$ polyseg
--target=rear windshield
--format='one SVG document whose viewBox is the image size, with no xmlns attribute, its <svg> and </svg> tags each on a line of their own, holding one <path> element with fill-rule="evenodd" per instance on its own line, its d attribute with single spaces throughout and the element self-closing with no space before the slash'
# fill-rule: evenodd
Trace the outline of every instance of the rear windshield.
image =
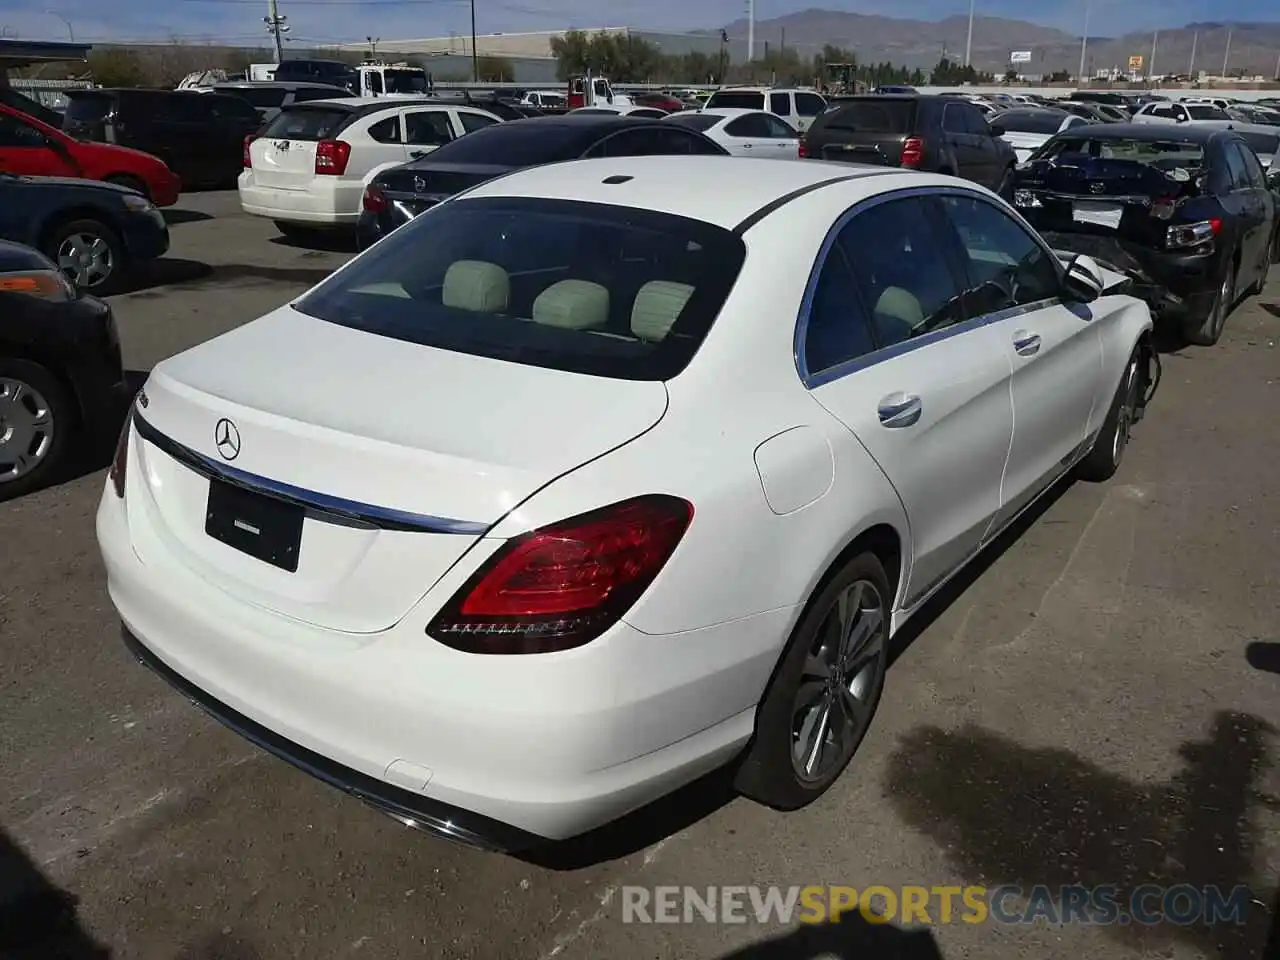
<svg viewBox="0 0 1280 960">
<path fill-rule="evenodd" d="M 1280 133 L 1274 135 L 1265 133 L 1247 132 L 1236 130 L 1237 135 L 1247 142 L 1256 154 L 1262 157 L 1269 157 L 1280 151 Z"/>
<path fill-rule="evenodd" d="M 365 332 L 452 351 L 535 366 L 627 380 L 666 380 L 678 374 L 694 356 L 736 280 L 746 252 L 742 241 L 731 232 L 704 222 L 634 208 L 535 198 L 482 198 L 446 202 L 406 224 L 298 302 L 295 308 L 308 315 Z"/>
<path fill-rule="evenodd" d="M 765 103 L 764 94 L 759 92 L 720 91 L 713 94 L 705 106 L 719 108 L 764 109 Z"/>
<path fill-rule="evenodd" d="M 700 132 L 706 131 L 723 120 L 722 116 L 705 114 L 694 112 L 684 112 L 670 115 L 667 119 Z"/>
<path fill-rule="evenodd" d="M 430 154 L 430 162 L 519 167 L 577 158 L 606 133 L 591 123 L 578 124 L 566 121 L 548 123 L 541 119 L 528 119 L 496 124 L 476 131 L 442 146 Z"/>
<path fill-rule="evenodd" d="M 1065 138 L 1052 143 L 1036 159 L 1055 159 L 1081 155 L 1099 159 L 1132 161 L 1153 167 L 1168 174 L 1181 169 L 1193 174 L 1203 166 L 1203 151 L 1200 144 L 1184 142 L 1111 138 Z"/>
<path fill-rule="evenodd" d="M 839 101 L 837 108 L 823 115 L 823 124 L 826 128 L 867 133 L 903 134 L 911 132 L 914 124 L 917 100 L 909 99 L 888 99 L 876 97 L 863 99 L 852 99 Z"/>
<path fill-rule="evenodd" d="M 1209 105 L 1190 105 L 1186 107 L 1191 120 L 1226 120 L 1230 119 L 1227 113 L 1215 106 Z"/>
<path fill-rule="evenodd" d="M 112 110 L 113 98 L 107 95 L 78 94 L 68 98 L 68 104 L 64 115 L 64 119 L 83 122 L 101 120 Z"/>
<path fill-rule="evenodd" d="M 1047 113 L 1036 111 L 1009 110 L 1000 114 L 996 121 L 1008 132 L 1047 134 L 1056 133 L 1068 114 Z"/>
<path fill-rule="evenodd" d="M 332 138 L 352 115 L 350 111 L 313 106 L 286 108 L 269 123 L 261 133 L 261 137 L 301 140 L 322 140 Z"/>
</svg>

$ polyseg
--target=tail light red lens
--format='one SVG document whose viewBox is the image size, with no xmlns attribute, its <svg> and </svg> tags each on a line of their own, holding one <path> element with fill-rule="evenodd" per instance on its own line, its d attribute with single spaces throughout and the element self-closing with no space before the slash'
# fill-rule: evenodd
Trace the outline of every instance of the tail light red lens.
<svg viewBox="0 0 1280 960">
<path fill-rule="evenodd" d="M 694 507 L 685 500 L 663 494 L 631 499 L 535 530 L 507 542 L 457 593 L 426 628 L 429 635 L 452 648 L 478 654 L 533 654 L 569 649 L 592 641 L 616 623 L 647 589 L 674 552 L 692 521 Z"/>
<path fill-rule="evenodd" d="M 318 142 L 317 147 L 314 168 L 315 175 L 333 175 L 340 176 L 344 174 L 350 157 L 351 145 L 345 141 L 337 140 L 325 140 Z"/>
<path fill-rule="evenodd" d="M 128 462 L 129 442 L 133 417 L 133 408 L 131 404 L 120 434 L 112 463 L 109 470 L 109 478 L 117 498 L 124 498 Z"/>
<path fill-rule="evenodd" d="M 804 159 L 808 157 L 808 153 L 807 144 L 805 136 L 801 135 L 798 141 L 798 158 Z"/>
<path fill-rule="evenodd" d="M 387 211 L 389 205 L 386 197 L 382 190 L 376 185 L 370 184 L 365 190 L 362 201 L 363 210 L 377 214 Z"/>
<path fill-rule="evenodd" d="M 245 137 L 243 143 L 243 168 L 252 168 L 251 145 L 257 139 L 257 135 L 251 134 Z"/>
<path fill-rule="evenodd" d="M 924 140 L 917 137 L 910 137 L 904 143 L 901 156 L 901 166 L 908 168 L 917 168 L 922 164 L 924 157 Z"/>
</svg>

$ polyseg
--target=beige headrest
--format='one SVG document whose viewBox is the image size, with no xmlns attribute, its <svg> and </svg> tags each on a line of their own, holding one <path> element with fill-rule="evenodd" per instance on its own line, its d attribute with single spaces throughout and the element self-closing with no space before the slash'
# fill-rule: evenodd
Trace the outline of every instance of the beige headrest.
<svg viewBox="0 0 1280 960">
<path fill-rule="evenodd" d="M 472 260 L 462 260 L 452 263 L 445 275 L 442 293 L 442 302 L 447 307 L 481 313 L 498 313 L 508 309 L 510 293 L 510 277 L 502 267 L 488 262 Z"/>
<path fill-rule="evenodd" d="M 692 285 L 658 280 L 645 283 L 636 296 L 631 315 L 631 329 L 634 335 L 643 341 L 654 342 L 664 340 L 695 290 Z"/>
<path fill-rule="evenodd" d="M 602 328 L 608 325 L 610 306 L 610 297 L 608 289 L 596 283 L 575 279 L 566 279 L 551 285 L 536 298 L 533 305 L 532 318 L 534 322 L 565 329 L 586 330 Z"/>
<path fill-rule="evenodd" d="M 891 286 L 885 289 L 877 301 L 873 311 L 878 317 L 889 318 L 900 321 L 912 329 L 922 324 L 925 318 L 922 307 L 917 297 L 905 289 Z"/>
</svg>

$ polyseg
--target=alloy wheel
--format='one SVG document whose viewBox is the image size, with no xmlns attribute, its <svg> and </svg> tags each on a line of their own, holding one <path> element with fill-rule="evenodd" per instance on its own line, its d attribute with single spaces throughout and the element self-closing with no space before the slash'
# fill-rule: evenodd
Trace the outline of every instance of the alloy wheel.
<svg viewBox="0 0 1280 960">
<path fill-rule="evenodd" d="M 1215 340 L 1219 337 L 1225 325 L 1228 312 L 1232 304 L 1234 292 L 1234 271 L 1229 268 L 1215 300 L 1212 324 L 1213 334 Z"/>
<path fill-rule="evenodd" d="M 57 251 L 57 264 L 64 274 L 81 289 L 90 289 L 100 285 L 110 277 L 115 268 L 114 255 L 110 246 L 103 237 L 88 233 L 74 233 L 64 238 Z"/>
<path fill-rule="evenodd" d="M 792 727 L 792 761 L 796 775 L 805 783 L 818 782 L 844 763 L 865 733 L 871 720 L 885 668 L 886 620 L 884 601 L 875 585 L 867 580 L 857 580 L 839 594 L 824 617 L 807 656 L 793 708 Z"/>
<path fill-rule="evenodd" d="M 25 476 L 40 465 L 52 449 L 55 425 L 53 412 L 48 402 L 37 390 L 20 380 L 4 378 L 0 380 L 0 483 L 15 481 Z"/>
</svg>

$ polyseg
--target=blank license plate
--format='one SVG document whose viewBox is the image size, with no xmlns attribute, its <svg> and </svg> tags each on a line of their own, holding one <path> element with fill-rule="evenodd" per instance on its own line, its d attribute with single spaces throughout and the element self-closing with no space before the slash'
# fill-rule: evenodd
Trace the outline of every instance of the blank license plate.
<svg viewBox="0 0 1280 960">
<path fill-rule="evenodd" d="M 250 556 L 289 572 L 297 572 L 300 544 L 305 512 L 302 506 L 266 496 L 214 478 L 210 480 L 205 529 L 208 535 Z"/>
<path fill-rule="evenodd" d="M 1101 202 L 1075 202 L 1073 206 L 1073 218 L 1075 222 L 1099 226 L 1111 229 L 1118 229 L 1125 209 L 1121 204 Z"/>
</svg>

